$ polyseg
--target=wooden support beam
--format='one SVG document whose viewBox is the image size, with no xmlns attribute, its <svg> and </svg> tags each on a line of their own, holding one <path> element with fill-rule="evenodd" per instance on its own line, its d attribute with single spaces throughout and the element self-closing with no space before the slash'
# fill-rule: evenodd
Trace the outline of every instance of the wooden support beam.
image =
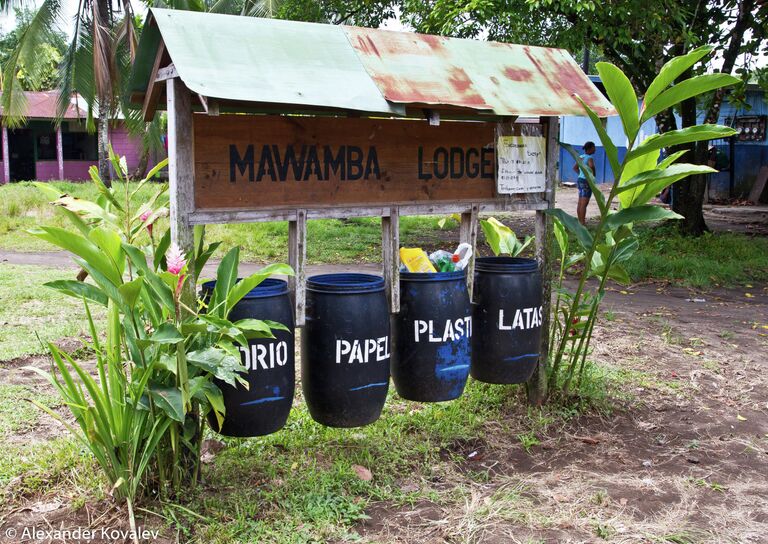
<svg viewBox="0 0 768 544">
<path fill-rule="evenodd" d="M 293 298 L 295 311 L 295 323 L 296 327 L 303 327 L 306 321 L 306 272 L 305 268 L 306 256 L 307 218 L 306 210 L 296 210 L 296 220 L 289 221 L 289 264 L 294 270 L 295 275 L 288 279 L 290 289 L 293 294 Z"/>
<path fill-rule="evenodd" d="M 189 215 L 194 209 L 194 165 L 191 94 L 179 78 L 166 81 L 168 144 L 168 163 L 170 202 L 170 226 L 172 243 L 176 244 L 187 257 L 189 278 L 195 278 L 194 261 L 194 233 L 189 221 Z M 196 292 L 195 282 L 187 280 L 182 295 L 182 301 L 191 308 L 195 308 Z"/>
<path fill-rule="evenodd" d="M 174 64 L 170 63 L 168 66 L 158 69 L 155 77 L 154 82 L 160 82 L 179 77 L 179 76 Z"/>
<path fill-rule="evenodd" d="M 546 401 L 548 393 L 547 377 L 548 371 L 551 312 L 551 285 L 553 277 L 551 252 L 553 236 L 552 218 L 543 210 L 537 210 L 536 215 L 535 227 L 536 245 L 535 251 L 542 277 L 542 310 L 541 341 L 539 362 L 535 371 L 527 385 L 528 398 L 530 403 L 534 405 L 541 405 Z M 548 117 L 543 120 L 546 128 L 546 185 L 543 197 L 547 202 L 549 209 L 554 208 L 555 202 L 559 154 L 559 117 Z"/>
<path fill-rule="evenodd" d="M 154 117 L 162 90 L 162 83 L 156 79 L 163 63 L 166 62 L 168 57 L 164 44 L 161 42 L 158 49 L 150 76 L 147 90 L 144 99 L 142 109 L 142 118 L 147 122 L 151 121 Z"/>
<path fill-rule="evenodd" d="M 8 133 L 7 128 L 4 124 L 2 127 L 2 145 L 3 167 L 3 172 L 4 176 L 2 182 L 3 183 L 10 183 L 10 163 L 9 156 Z"/>
<path fill-rule="evenodd" d="M 472 299 L 475 257 L 477 251 L 476 242 L 477 244 L 478 224 L 479 206 L 475 203 L 469 211 L 461 214 L 460 235 L 460 242 L 470 244 L 472 248 L 473 254 L 466 268 L 467 283 L 470 299 Z"/>
<path fill-rule="evenodd" d="M 397 207 L 390 208 L 389 216 L 382 216 L 382 246 L 383 268 L 383 275 L 390 305 L 390 312 L 396 314 L 400 312 L 399 257 L 399 211 Z"/>
<path fill-rule="evenodd" d="M 58 124 L 56 132 L 56 144 L 57 154 L 58 176 L 58 180 L 64 180 L 64 169 L 63 148 L 63 144 L 62 129 L 60 124 Z"/>
</svg>

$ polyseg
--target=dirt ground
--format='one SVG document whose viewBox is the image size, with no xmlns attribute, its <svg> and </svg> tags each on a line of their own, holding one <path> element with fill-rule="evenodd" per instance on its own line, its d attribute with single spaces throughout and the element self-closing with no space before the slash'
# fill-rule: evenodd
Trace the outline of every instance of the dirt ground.
<svg viewBox="0 0 768 544">
<path fill-rule="evenodd" d="M 463 541 L 460 536 L 475 535 L 471 542 L 701 542 L 768 542 L 768 380 L 765 375 L 768 350 L 768 286 L 754 286 L 754 299 L 739 291 L 718 290 L 703 295 L 671 286 L 645 285 L 608 294 L 605 306 L 615 320 L 603 321 L 596 335 L 594 358 L 626 374 L 626 386 L 616 397 L 611 414 L 583 416 L 562 427 L 551 427 L 527 452 L 518 441 L 493 428 L 506 426 L 504 421 L 495 422 L 474 440 L 455 444 L 451 451 L 465 459 L 458 462 L 465 470 L 488 472 L 488 482 L 479 483 L 469 478 L 463 484 L 471 487 L 471 496 L 461 508 L 448 509 L 427 503 L 401 508 L 375 504 L 361 529 L 370 541 L 435 543 Z M 511 491 L 524 500 L 525 508 L 490 516 L 487 510 L 506 506 L 497 497 Z"/>
</svg>

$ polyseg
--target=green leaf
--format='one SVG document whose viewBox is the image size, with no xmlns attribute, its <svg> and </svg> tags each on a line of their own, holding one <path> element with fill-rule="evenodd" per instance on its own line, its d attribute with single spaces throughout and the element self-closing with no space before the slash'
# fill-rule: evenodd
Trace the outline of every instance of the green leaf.
<svg viewBox="0 0 768 544">
<path fill-rule="evenodd" d="M 591 120 L 601 142 L 615 179 L 619 174 L 621 168 L 618 156 L 618 151 L 614 143 L 607 133 L 606 129 L 602 121 L 592 109 L 577 95 L 576 97 L 581 103 Z"/>
<path fill-rule="evenodd" d="M 94 268 L 98 270 L 115 285 L 119 285 L 122 281 L 120 274 L 111 261 L 101 249 L 92 241 L 72 232 L 56 227 L 47 226 L 28 230 L 28 232 L 33 235 L 74 254 L 80 257 L 86 261 Z"/>
<path fill-rule="evenodd" d="M 175 356 L 163 352 L 157 360 L 157 367 L 164 370 L 176 375 L 177 371 L 177 360 Z"/>
<path fill-rule="evenodd" d="M 656 97 L 668 87 L 682 74 L 713 50 L 713 46 L 702 46 L 695 49 L 688 54 L 676 57 L 667 62 L 660 70 L 658 74 L 646 91 L 644 98 L 644 105 L 654 101 Z"/>
<path fill-rule="evenodd" d="M 188 363 L 208 372 L 217 378 L 234 387 L 240 374 L 246 371 L 240 359 L 235 357 L 221 348 L 210 347 L 205 349 L 191 352 L 187 354 L 187 361 Z"/>
<path fill-rule="evenodd" d="M 58 280 L 50 282 L 44 283 L 44 286 L 54 289 L 73 297 L 80 299 L 84 298 L 105 306 L 107 306 L 109 300 L 106 294 L 97 287 L 88 283 L 72 280 Z"/>
<path fill-rule="evenodd" d="M 90 219 L 97 219 L 109 224 L 115 228 L 118 224 L 118 219 L 116 216 L 97 204 L 91 201 L 74 197 L 67 195 L 63 195 L 52 203 L 56 206 L 62 207 L 74 213 Z"/>
<path fill-rule="evenodd" d="M 617 192 L 620 196 L 622 207 L 626 208 L 634 205 L 645 204 L 666 187 L 671 184 L 690 175 L 715 173 L 717 171 L 709 166 L 678 163 L 662 169 L 654 169 L 643 172 L 629 179 L 626 183 L 621 185 Z M 621 195 L 628 191 L 632 191 L 625 200 Z"/>
<path fill-rule="evenodd" d="M 209 303 L 208 313 L 212 313 L 221 317 L 226 317 L 228 312 L 227 303 L 228 296 L 232 288 L 237 281 L 239 258 L 239 247 L 233 247 L 225 256 L 220 263 L 217 270 L 217 278 L 212 297 Z"/>
<path fill-rule="evenodd" d="M 645 104 L 645 110 L 642 115 L 640 123 L 642 123 L 652 118 L 657 114 L 670 108 L 685 100 L 722 87 L 739 84 L 742 80 L 728 74 L 719 73 L 696 76 L 685 80 L 675 85 L 663 92 L 651 102 Z"/>
<path fill-rule="evenodd" d="M 592 245 L 593 241 L 593 237 L 585 227 L 579 223 L 578 219 L 572 216 L 563 210 L 558 208 L 553 209 L 548 209 L 544 212 L 553 216 L 560 220 L 567 230 L 568 230 L 574 234 L 579 242 L 585 249 L 589 249 Z"/>
<path fill-rule="evenodd" d="M 656 150 L 631 160 L 625 161 L 624 168 L 620 182 L 619 187 L 621 187 L 630 179 L 642 173 L 656 169 L 658 160 L 660 155 L 660 150 Z M 619 199 L 621 203 L 622 207 L 629 207 L 634 199 L 636 194 L 639 194 L 639 188 L 629 193 L 618 193 Z"/>
<path fill-rule="evenodd" d="M 682 216 L 672 211 L 659 206 L 651 205 L 642 205 L 621 210 L 613 214 L 609 215 L 605 222 L 606 228 L 610 230 L 616 229 L 623 225 L 631 223 L 647 221 L 654 221 L 670 219 L 682 219 Z"/>
<path fill-rule="evenodd" d="M 618 264 L 613 264 L 608 270 L 608 278 L 609 278 L 621 284 L 626 285 L 631 284 L 631 279 L 629 275 L 622 265 Z"/>
<path fill-rule="evenodd" d="M 284 330 L 282 331 L 292 332 L 290 328 L 289 329 L 286 325 L 270 320 L 262 320 L 262 322 L 267 324 L 272 330 Z"/>
<path fill-rule="evenodd" d="M 166 344 L 176 344 L 183 341 L 184 337 L 179 332 L 175 325 L 169 322 L 165 322 L 153 333 L 150 339 L 153 343 Z"/>
<path fill-rule="evenodd" d="M 217 300 L 226 300 L 226 309 L 227 313 L 248 293 L 271 275 L 278 274 L 293 276 L 294 272 L 292 268 L 285 264 L 276 263 L 267 266 L 255 273 L 230 286 L 226 291 L 220 291 L 222 299 L 217 297 Z M 219 283 L 217 278 L 215 291 L 219 289 Z"/>
<path fill-rule="evenodd" d="M 149 389 L 149 393 L 156 406 L 160 408 L 168 417 L 178 422 L 184 422 L 185 416 L 181 391 L 175 387 L 165 387 L 157 385 L 150 385 Z"/>
<path fill-rule="evenodd" d="M 611 102 L 618 112 L 621 119 L 625 134 L 630 142 L 634 142 L 639 128 L 638 98 L 629 80 L 623 72 L 613 64 L 604 62 L 598 62 L 596 66 L 602 82 L 605 88 Z"/>
<path fill-rule="evenodd" d="M 492 217 L 487 220 L 480 220 L 481 227 L 486 237 L 487 242 L 491 248 L 495 255 L 506 254 L 514 257 L 518 255 L 532 242 L 533 238 L 528 236 L 522 244 L 513 231 L 495 218 Z"/>
<path fill-rule="evenodd" d="M 155 271 L 161 269 L 165 270 L 166 266 L 165 259 L 165 255 L 171 243 L 171 234 L 170 230 L 166 230 L 155 249 L 153 266 Z"/>
<path fill-rule="evenodd" d="M 625 163 L 651 152 L 661 149 L 694 142 L 701 141 L 726 138 L 735 134 L 735 130 L 725 126 L 705 124 L 706 125 L 698 125 L 664 133 L 651 135 L 642 142 L 641 145 L 629 152 L 625 158 Z"/>
<path fill-rule="evenodd" d="M 565 258 L 566 256 L 568 245 L 568 238 L 566 230 L 564 226 L 561 221 L 557 218 L 553 218 L 554 233 L 560 252 L 562 258 Z"/>
<path fill-rule="evenodd" d="M 244 319 L 234 323 L 234 326 L 243 331 L 244 331 L 246 338 L 274 338 L 271 328 L 266 322 L 255 319 Z"/>
<path fill-rule="evenodd" d="M 100 226 L 91 230 L 88 238 L 102 250 L 108 257 L 116 270 L 122 275 L 125 265 L 125 256 L 122 247 L 122 241 L 119 233 L 111 228 Z"/>
<path fill-rule="evenodd" d="M 684 150 L 678 151 L 668 156 L 659 163 L 657 167 L 660 168 L 665 168 L 671 165 L 677 161 L 681 157 L 689 151 L 686 149 Z"/>
<path fill-rule="evenodd" d="M 221 244 L 221 242 L 213 242 L 206 247 L 202 252 L 195 256 L 195 272 L 198 277 L 202 271 L 205 265 L 216 250 Z"/>
<path fill-rule="evenodd" d="M 601 214 L 604 214 L 606 210 L 606 204 L 605 197 L 602 192 L 598 187 L 592 170 L 588 165 L 584 163 L 579 154 L 575 151 L 571 145 L 562 142 L 559 144 L 569 152 L 576 162 L 579 168 L 587 180 L 600 210 Z"/>
<path fill-rule="evenodd" d="M 118 290 L 129 307 L 133 307 L 135 305 L 144 284 L 144 279 L 140 276 L 135 279 L 118 286 Z"/>
</svg>

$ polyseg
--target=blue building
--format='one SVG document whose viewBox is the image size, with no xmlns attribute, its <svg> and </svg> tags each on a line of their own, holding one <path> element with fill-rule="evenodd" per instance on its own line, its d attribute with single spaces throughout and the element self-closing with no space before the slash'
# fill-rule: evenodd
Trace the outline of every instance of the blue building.
<svg viewBox="0 0 768 544">
<path fill-rule="evenodd" d="M 710 142 L 728 157 L 729 169 L 710 176 L 708 191 L 709 198 L 717 199 L 734 198 L 746 198 L 755 182 L 761 167 L 768 166 L 768 142 L 765 137 L 768 108 L 765 93 L 756 85 L 748 85 L 746 100 L 750 107 L 738 108 L 726 101 L 721 107 L 719 123 L 741 129 L 742 133 L 731 140 L 718 140 Z M 584 142 L 592 140 L 597 147 L 594 157 L 596 169 L 596 177 L 599 183 L 612 183 L 613 176 L 597 134 L 588 117 L 561 117 L 560 122 L 560 141 L 574 145 L 580 151 Z M 626 152 L 626 140 L 618 116 L 607 119 L 606 127 L 608 134 L 617 145 L 621 160 Z M 577 174 L 573 171 L 574 161 L 568 152 L 560 148 L 560 180 L 566 182 L 576 180 Z M 641 127 L 641 139 L 658 132 L 654 120 L 650 120 Z M 589 77 L 602 91 L 602 86 L 598 76 Z M 699 121 L 703 123 L 703 112 Z"/>
</svg>

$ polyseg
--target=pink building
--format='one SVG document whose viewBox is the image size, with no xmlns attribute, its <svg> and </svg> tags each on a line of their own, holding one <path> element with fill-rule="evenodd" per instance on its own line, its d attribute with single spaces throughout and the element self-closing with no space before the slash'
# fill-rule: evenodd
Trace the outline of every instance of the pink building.
<svg viewBox="0 0 768 544">
<path fill-rule="evenodd" d="M 90 166 L 98 163 L 96 134 L 87 132 L 85 125 L 87 114 L 73 99 L 58 128 L 56 124 L 58 92 L 24 92 L 28 102 L 25 126 L 13 130 L 2 125 L 2 146 L 0 150 L 0 182 L 30 180 L 64 180 L 77 181 L 90 179 L 88 171 Z M 141 159 L 142 147 L 140 139 L 130 136 L 122 121 L 118 120 L 111 125 L 109 137 L 115 153 L 126 158 L 130 173 L 137 167 Z"/>
</svg>

